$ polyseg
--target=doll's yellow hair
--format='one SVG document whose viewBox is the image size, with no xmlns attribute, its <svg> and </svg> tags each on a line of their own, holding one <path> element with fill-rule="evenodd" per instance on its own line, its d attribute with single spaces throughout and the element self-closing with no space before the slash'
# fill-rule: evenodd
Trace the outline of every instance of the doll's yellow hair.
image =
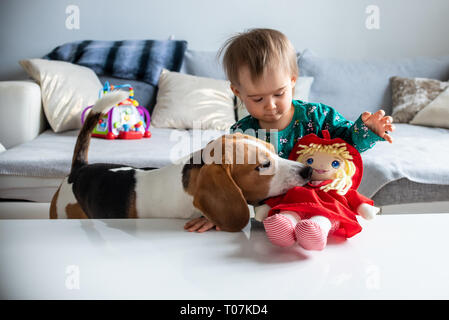
<svg viewBox="0 0 449 320">
<path fill-rule="evenodd" d="M 340 159 L 344 162 L 345 166 L 337 171 L 337 177 L 330 183 L 320 188 L 326 192 L 330 190 L 337 190 L 337 193 L 341 195 L 345 195 L 352 185 L 352 176 L 356 173 L 356 168 L 353 162 L 353 158 L 347 149 L 345 143 L 337 143 L 330 145 L 325 145 L 312 143 L 308 145 L 298 145 L 303 149 L 297 151 L 298 157 L 296 161 L 300 162 L 305 163 L 304 161 L 310 156 L 318 152 L 323 152 L 331 154 Z"/>
</svg>

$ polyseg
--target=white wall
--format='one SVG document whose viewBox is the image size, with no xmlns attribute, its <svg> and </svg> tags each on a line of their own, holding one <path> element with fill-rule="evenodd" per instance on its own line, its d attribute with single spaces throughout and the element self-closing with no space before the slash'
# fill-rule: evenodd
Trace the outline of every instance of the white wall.
<svg viewBox="0 0 449 320">
<path fill-rule="evenodd" d="M 16 61 L 25 58 L 41 57 L 57 45 L 70 41 L 88 39 L 116 40 L 131 39 L 165 39 L 172 34 L 177 39 L 187 40 L 191 49 L 216 51 L 226 38 L 236 32 L 255 27 L 266 27 L 279 29 L 291 39 L 297 50 L 308 48 L 323 56 L 358 58 L 386 58 L 449 55 L 449 0 L 441 0 L 271 0 L 162 0 L 156 1 L 134 0 L 41 0 L 37 1 L 13 0 L 0 0 L 0 80 L 19 79 L 26 76 Z M 66 7 L 72 3 L 80 8 L 80 30 L 70 30 L 66 28 Z M 366 15 L 365 10 L 368 5 L 378 5 L 380 16 L 380 29 L 368 30 L 365 26 Z"/>
</svg>

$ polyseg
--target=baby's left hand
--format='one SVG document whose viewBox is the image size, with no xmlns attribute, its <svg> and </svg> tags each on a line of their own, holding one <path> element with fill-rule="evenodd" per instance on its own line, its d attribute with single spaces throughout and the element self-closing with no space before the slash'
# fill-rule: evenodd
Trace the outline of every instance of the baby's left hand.
<svg viewBox="0 0 449 320">
<path fill-rule="evenodd" d="M 380 110 L 373 114 L 369 112 L 364 112 L 361 117 L 362 120 L 367 127 L 379 136 L 392 144 L 393 140 L 389 133 L 394 131 L 396 127 L 392 124 L 394 119 L 390 116 L 385 116 L 385 110 Z"/>
</svg>

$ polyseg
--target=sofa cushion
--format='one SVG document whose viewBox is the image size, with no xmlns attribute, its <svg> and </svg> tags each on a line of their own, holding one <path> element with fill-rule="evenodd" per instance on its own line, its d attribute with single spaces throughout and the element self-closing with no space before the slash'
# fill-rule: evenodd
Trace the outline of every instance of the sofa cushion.
<svg viewBox="0 0 449 320">
<path fill-rule="evenodd" d="M 235 123 L 234 110 L 234 96 L 230 87 L 229 81 L 208 78 L 195 76 L 164 70 L 161 75 L 158 86 L 157 102 L 153 114 L 151 124 L 156 127 L 161 127 L 183 129 L 191 129 L 193 128 L 223 130 L 228 130 L 231 125 Z"/>
<path fill-rule="evenodd" d="M 84 108 L 95 103 L 102 86 L 97 76 L 91 69 L 71 63 L 60 61 L 52 61 L 41 59 L 30 59 L 28 60 L 21 60 L 20 63 L 27 73 L 40 85 L 43 108 L 47 119 L 52 129 L 56 132 L 62 132 L 67 130 L 76 129 L 81 127 L 81 114 Z"/>
<path fill-rule="evenodd" d="M 378 60 L 347 60 L 321 57 L 314 54 L 309 50 L 305 50 L 300 56 L 298 62 L 301 76 L 310 76 L 315 78 L 311 89 L 310 96 L 311 102 L 320 102 L 332 106 L 349 120 L 356 120 L 363 111 L 374 112 L 381 108 L 391 115 L 392 100 L 389 80 L 392 76 L 411 77 L 425 77 L 445 81 L 449 80 L 449 56 L 438 57 L 434 58 L 428 57 L 421 57 L 388 61 Z"/>
<path fill-rule="evenodd" d="M 445 129 L 425 127 L 398 123 L 395 131 L 392 135 L 394 140 L 393 145 L 386 142 L 379 142 L 371 149 L 363 153 L 362 156 L 364 163 L 364 175 L 359 190 L 363 194 L 369 197 L 373 196 L 383 187 L 391 182 L 404 178 L 417 183 L 426 184 L 449 185 L 449 167 L 446 162 L 449 157 L 449 130 Z"/>
<path fill-rule="evenodd" d="M 393 110 L 392 115 L 395 123 L 409 123 L 415 116 L 419 112 L 437 97 L 447 88 L 449 88 L 449 82 L 443 82 L 435 79 L 419 78 L 404 78 L 395 76 L 390 79 L 391 81 Z"/>
<path fill-rule="evenodd" d="M 190 130 L 178 130 L 163 128 L 151 128 L 152 137 L 148 139 L 130 140 L 109 140 L 98 138 L 92 138 L 89 149 L 89 163 L 112 163 L 140 167 L 162 167 L 175 163 L 181 158 L 203 147 L 210 141 L 222 135 L 223 131 L 207 130 L 199 132 L 194 132 Z M 78 130 L 67 131 L 63 133 L 57 133 L 47 130 L 33 140 L 0 153 L 0 175 L 9 175 L 52 178 L 57 177 L 63 177 L 69 173 Z"/>
<path fill-rule="evenodd" d="M 447 198 L 447 192 L 449 184 L 449 168 L 445 161 L 449 156 L 449 130 L 424 127 L 398 123 L 394 136 L 395 141 L 393 145 L 380 141 L 374 148 L 362 153 L 364 164 L 364 176 L 358 191 L 379 201 L 378 205 L 397 203 L 408 203 L 420 201 L 436 201 Z M 78 131 L 76 130 L 57 134 L 48 129 L 34 140 L 0 153 L 0 198 L 12 198 L 39 201 L 43 199 L 44 193 L 38 198 L 30 191 L 41 188 L 48 194 L 44 201 L 49 200 L 57 185 L 52 178 L 62 178 L 69 173 L 73 151 Z M 152 138 L 131 141 L 119 140 L 112 141 L 96 138 L 92 139 L 89 154 L 89 163 L 107 162 L 140 167 L 161 167 L 169 165 L 196 150 L 205 146 L 207 142 L 225 133 L 220 131 L 206 130 L 198 132 L 160 128 L 152 128 Z M 15 185 L 15 191 L 11 182 L 14 177 L 25 177 Z M 44 177 L 47 185 L 34 179 L 24 179 L 27 177 Z M 412 183 L 397 185 L 396 181 L 407 181 Z M 28 197 L 24 199 L 26 190 Z M 422 192 L 421 197 L 415 195 Z M 385 196 L 384 188 L 388 190 Z"/>
<path fill-rule="evenodd" d="M 113 41 L 87 40 L 67 43 L 57 47 L 43 57 L 46 59 L 66 61 L 85 66 L 92 69 L 98 75 L 107 75 L 132 80 L 140 80 L 156 86 L 161 72 L 163 68 L 173 71 L 179 71 L 182 64 L 185 51 L 187 47 L 187 42 L 180 40 L 135 40 Z"/>
<path fill-rule="evenodd" d="M 447 128 L 449 129 L 449 87 L 444 91 L 423 109 L 419 112 L 416 115 L 410 123 L 416 125 L 420 125 L 436 127 Z"/>
</svg>

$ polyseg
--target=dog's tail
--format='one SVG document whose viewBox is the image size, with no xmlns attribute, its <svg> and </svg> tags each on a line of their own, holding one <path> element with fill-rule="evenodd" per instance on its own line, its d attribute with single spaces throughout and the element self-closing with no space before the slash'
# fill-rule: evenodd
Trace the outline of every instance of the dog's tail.
<svg viewBox="0 0 449 320">
<path fill-rule="evenodd" d="M 71 172 L 72 173 L 78 168 L 88 163 L 88 150 L 91 138 L 91 134 L 101 117 L 101 116 L 105 114 L 118 103 L 128 98 L 130 94 L 124 91 L 113 91 L 106 94 L 96 102 L 90 111 L 78 135 L 75 147 L 72 161 Z"/>
</svg>

